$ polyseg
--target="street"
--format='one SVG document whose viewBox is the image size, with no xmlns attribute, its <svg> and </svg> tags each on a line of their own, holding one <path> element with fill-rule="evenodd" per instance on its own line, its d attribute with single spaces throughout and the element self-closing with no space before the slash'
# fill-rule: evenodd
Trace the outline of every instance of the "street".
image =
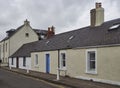
<svg viewBox="0 0 120 88">
<path fill-rule="evenodd" d="M 27 77 L 16 73 L 11 72 L 1 69 L 0 70 L 0 88 L 64 88 L 66 87 L 62 87 L 62 86 L 50 83 L 48 83 L 48 82 L 37 79 L 31 77 Z"/>
</svg>

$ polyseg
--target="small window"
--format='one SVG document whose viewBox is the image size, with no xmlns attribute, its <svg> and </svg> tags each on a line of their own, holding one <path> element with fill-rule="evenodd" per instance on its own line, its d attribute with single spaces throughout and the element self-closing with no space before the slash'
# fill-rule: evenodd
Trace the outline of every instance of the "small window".
<svg viewBox="0 0 120 88">
<path fill-rule="evenodd" d="M 116 23 L 118 24 L 114 24 L 110 27 L 109 27 L 108 31 L 109 29 L 109 31 L 117 29 L 120 27 L 120 23 Z"/>
<path fill-rule="evenodd" d="M 4 52 L 4 43 L 3 45 L 3 54 Z"/>
<path fill-rule="evenodd" d="M 7 51 L 7 42 L 6 44 L 6 53 Z"/>
<path fill-rule="evenodd" d="M 86 66 L 87 68 L 86 69 L 88 73 L 95 73 L 96 71 L 96 51 L 87 51 L 87 60 L 86 58 L 87 61 Z"/>
<path fill-rule="evenodd" d="M 65 53 L 61 53 L 61 68 L 67 67 L 66 66 L 66 57 Z"/>
<path fill-rule="evenodd" d="M 25 36 L 28 37 L 29 37 L 29 33 L 26 33 Z"/>
<path fill-rule="evenodd" d="M 46 41 L 46 45 L 48 45 L 50 41 Z"/>
<path fill-rule="evenodd" d="M 47 44 L 51 41 L 47 41 L 46 44 Z"/>
<path fill-rule="evenodd" d="M 14 65 L 14 60 L 15 59 L 11 58 L 11 65 Z"/>
<path fill-rule="evenodd" d="M 25 68 L 26 64 L 26 59 L 27 58 L 23 57 L 23 65 Z"/>
<path fill-rule="evenodd" d="M 38 54 L 35 54 L 35 65 L 38 65 Z"/>
<path fill-rule="evenodd" d="M 73 39 L 74 36 L 70 36 L 69 39 L 69 40 Z"/>
<path fill-rule="evenodd" d="M 70 36 L 68 40 L 67 41 L 69 44 L 70 40 L 71 40 L 75 37 L 74 36 Z"/>
</svg>

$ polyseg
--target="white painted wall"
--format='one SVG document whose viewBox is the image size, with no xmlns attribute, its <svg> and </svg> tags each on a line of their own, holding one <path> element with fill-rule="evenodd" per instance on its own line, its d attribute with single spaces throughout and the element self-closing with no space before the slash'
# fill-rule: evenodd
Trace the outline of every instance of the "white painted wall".
<svg viewBox="0 0 120 88">
<path fill-rule="evenodd" d="M 23 57 L 19 57 L 19 68 L 24 69 L 30 68 L 28 69 L 31 70 L 31 58 L 30 57 L 26 57 L 26 66 L 23 66 Z"/>
<path fill-rule="evenodd" d="M 12 58 L 9 58 L 9 67 L 12 66 L 10 67 L 15 67 L 16 69 L 16 58 L 13 58 L 13 66 L 12 63 Z"/>
</svg>

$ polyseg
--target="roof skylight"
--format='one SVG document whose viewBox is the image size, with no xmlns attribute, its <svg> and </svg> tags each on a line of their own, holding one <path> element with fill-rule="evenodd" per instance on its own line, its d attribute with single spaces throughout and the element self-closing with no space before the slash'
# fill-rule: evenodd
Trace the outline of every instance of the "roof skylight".
<svg viewBox="0 0 120 88">
<path fill-rule="evenodd" d="M 118 28 L 120 26 L 120 22 L 119 24 L 116 24 L 110 27 L 109 30 L 112 30 Z"/>
<path fill-rule="evenodd" d="M 51 41 L 47 41 L 46 44 L 47 44 Z"/>
<path fill-rule="evenodd" d="M 74 36 L 70 36 L 69 39 L 69 40 L 73 39 Z"/>
</svg>

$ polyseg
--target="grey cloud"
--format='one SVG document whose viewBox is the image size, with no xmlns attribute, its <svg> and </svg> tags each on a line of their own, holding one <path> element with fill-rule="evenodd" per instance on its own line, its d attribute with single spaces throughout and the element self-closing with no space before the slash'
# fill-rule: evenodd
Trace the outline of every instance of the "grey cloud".
<svg viewBox="0 0 120 88">
<path fill-rule="evenodd" d="M 85 25 L 89 25 L 89 13 L 90 9 L 94 7 L 95 1 L 99 1 L 97 0 L 0 0 L 0 32 L 2 32 L 8 30 L 12 28 L 15 28 L 21 25 L 24 20 L 27 19 L 31 22 L 32 27 L 37 28 L 47 29 L 48 26 L 54 25 L 56 28 L 56 32 L 59 33 L 65 31 L 71 30 L 71 28 L 81 27 L 81 26 L 85 24 Z M 118 3 L 120 3 L 120 0 L 102 0 L 102 1 L 105 7 L 106 4 L 111 4 L 116 3 L 116 8 L 118 8 L 120 15 L 120 8 Z M 1 34 L 4 35 L 5 37 L 5 34 Z M 119 13 L 117 12 L 116 12 L 117 14 Z M 84 24 L 82 23 L 85 22 Z M 112 13 L 111 15 L 113 15 Z M 107 14 L 107 11 L 106 12 Z"/>
</svg>

